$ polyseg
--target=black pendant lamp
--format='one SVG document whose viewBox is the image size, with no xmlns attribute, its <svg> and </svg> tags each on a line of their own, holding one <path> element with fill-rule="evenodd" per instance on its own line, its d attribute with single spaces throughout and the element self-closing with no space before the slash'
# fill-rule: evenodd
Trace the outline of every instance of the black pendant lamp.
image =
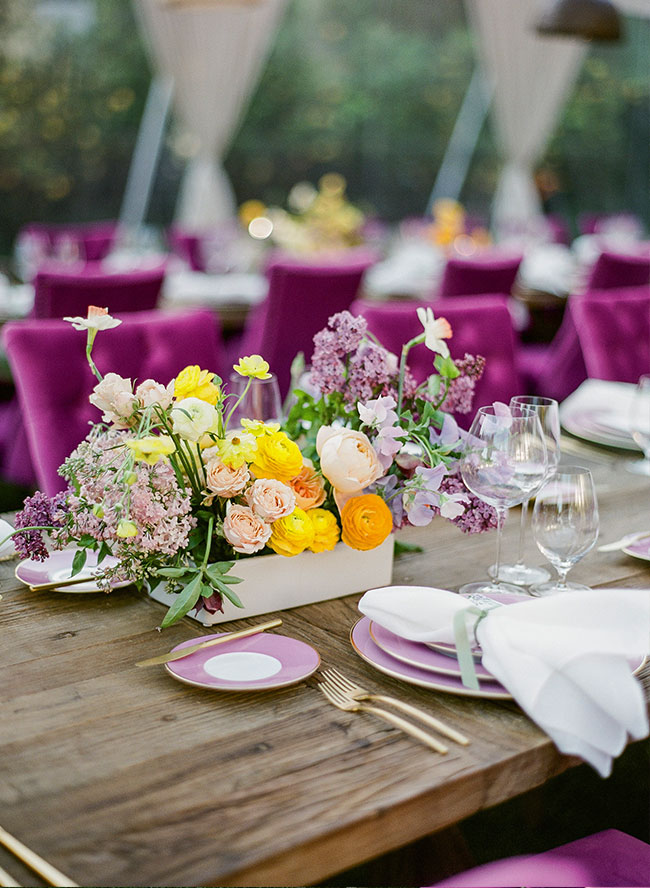
<svg viewBox="0 0 650 888">
<path fill-rule="evenodd" d="M 535 26 L 539 34 L 547 36 L 571 36 L 596 41 L 616 41 L 621 39 L 622 33 L 621 17 L 618 11 L 609 0 L 556 0 Z"/>
</svg>

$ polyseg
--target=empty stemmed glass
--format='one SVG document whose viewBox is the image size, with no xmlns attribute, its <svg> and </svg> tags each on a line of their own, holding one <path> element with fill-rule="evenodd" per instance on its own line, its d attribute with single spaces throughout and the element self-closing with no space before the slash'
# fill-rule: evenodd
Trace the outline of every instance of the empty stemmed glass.
<svg viewBox="0 0 650 888">
<path fill-rule="evenodd" d="M 494 507 L 497 513 L 497 543 L 495 581 L 487 580 L 464 585 L 459 591 L 463 594 L 485 594 L 508 592 L 521 593 L 521 588 L 500 582 L 499 569 L 502 529 L 508 508 L 523 503 L 538 488 L 546 476 L 548 463 L 547 451 L 539 417 L 525 406 L 496 404 L 478 409 L 469 431 L 465 450 L 460 462 L 460 472 L 466 486 L 473 494 Z"/>
<path fill-rule="evenodd" d="M 241 424 L 242 418 L 266 422 L 282 420 L 282 401 L 277 377 L 272 373 L 268 379 L 255 378 L 251 379 L 234 373 L 230 376 L 230 392 L 239 398 L 243 393 L 243 398 L 230 418 L 230 425 L 234 427 Z"/>
<path fill-rule="evenodd" d="M 597 500 L 592 474 L 587 468 L 575 466 L 561 468 L 547 480 L 537 495 L 533 512 L 532 524 L 535 540 L 540 550 L 555 568 L 559 579 L 533 586 L 530 591 L 533 596 L 540 596 L 574 590 L 582 590 L 590 588 L 577 583 L 567 582 L 566 577 L 571 567 L 593 548 L 598 536 L 599 520 Z"/>
<path fill-rule="evenodd" d="M 510 402 L 510 406 L 525 406 L 538 416 L 545 440 L 548 457 L 548 474 L 552 474 L 556 469 L 560 458 L 560 427 L 558 401 L 550 398 L 538 396 L 521 395 L 513 397 Z M 518 553 L 518 558 L 516 564 L 504 564 L 500 566 L 498 578 L 506 582 L 525 586 L 550 580 L 550 574 L 545 568 L 526 565 L 524 561 L 524 546 L 529 503 L 536 491 L 532 491 L 531 496 L 522 502 L 521 511 Z M 489 569 L 490 576 L 495 576 L 495 565 Z"/>
<path fill-rule="evenodd" d="M 626 468 L 630 471 L 639 474 L 650 475 L 650 375 L 642 375 L 639 379 L 634 392 L 630 407 L 629 422 L 630 432 L 635 443 L 644 453 L 645 458 L 627 464 Z"/>
</svg>

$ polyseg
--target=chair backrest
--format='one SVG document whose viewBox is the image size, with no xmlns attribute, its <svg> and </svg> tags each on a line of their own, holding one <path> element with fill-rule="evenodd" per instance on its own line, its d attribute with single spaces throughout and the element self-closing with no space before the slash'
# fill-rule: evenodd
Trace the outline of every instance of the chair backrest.
<svg viewBox="0 0 650 888">
<path fill-rule="evenodd" d="M 505 254 L 490 250 L 482 256 L 470 259 L 450 257 L 447 261 L 437 294 L 438 298 L 487 294 L 499 294 L 510 295 L 523 257 L 519 254 Z"/>
<path fill-rule="evenodd" d="M 522 392 L 521 382 L 516 361 L 516 340 L 506 297 L 499 294 L 489 294 L 476 297 L 458 297 L 427 303 L 406 301 L 392 302 L 373 302 L 369 300 L 356 300 L 351 308 L 352 313 L 365 316 L 370 331 L 375 334 L 385 347 L 399 356 L 403 344 L 423 331 L 416 314 L 417 305 L 430 305 L 436 318 L 445 317 L 452 327 L 453 335 L 448 344 L 452 358 L 462 359 L 466 353 L 483 356 L 486 360 L 484 374 L 476 385 L 471 413 L 456 417 L 461 425 L 468 426 L 477 408 L 497 400 L 508 402 L 512 396 Z M 409 366 L 415 378 L 420 382 L 432 372 L 434 355 L 424 344 L 413 347 L 409 354 Z"/>
<path fill-rule="evenodd" d="M 614 288 L 650 285 L 650 243 L 645 247 L 641 247 L 633 252 L 624 254 L 606 250 L 601 253 L 589 273 L 586 290 L 602 290 Z"/>
<path fill-rule="evenodd" d="M 260 354 L 267 360 L 272 371 L 277 375 L 282 395 L 286 395 L 290 382 L 290 368 L 295 355 L 302 350 L 308 362 L 313 350 L 313 335 L 326 326 L 329 317 L 338 312 L 348 309 L 358 293 L 364 273 L 379 257 L 372 251 L 355 249 L 332 257 L 330 262 L 321 261 L 311 263 L 279 259 L 270 262 L 266 272 L 269 280 L 269 292 L 264 302 L 249 316 L 240 349 L 241 355 Z"/>
<path fill-rule="evenodd" d="M 15 382 L 38 486 L 50 496 L 66 485 L 56 471 L 72 450 L 89 432 L 89 422 L 100 421 L 99 411 L 87 401 L 96 381 L 89 368 L 85 357 L 86 335 L 61 320 L 31 320 L 6 323 L 2 337 Z M 115 372 L 134 381 L 152 378 L 166 385 L 187 364 L 197 364 L 223 376 L 226 367 L 218 320 L 210 310 L 198 310 L 183 314 L 166 314 L 156 311 L 123 315 L 120 327 L 98 334 L 92 357 L 101 373 Z"/>
<path fill-rule="evenodd" d="M 206 265 L 203 246 L 203 234 L 191 232 L 186 232 L 172 227 L 167 233 L 167 241 L 172 252 L 186 263 L 192 271 L 206 272 Z"/>
<path fill-rule="evenodd" d="M 67 316 L 86 316 L 87 306 L 92 304 L 108 308 L 111 313 L 152 310 L 157 307 L 165 275 L 165 265 L 150 269 L 139 269 L 121 272 L 103 272 L 99 263 L 90 263 L 80 269 L 70 270 L 45 266 L 38 272 L 34 281 L 34 318 L 61 318 Z"/>
<path fill-rule="evenodd" d="M 77 254 L 74 258 L 87 261 L 98 261 L 104 258 L 110 252 L 116 239 L 118 231 L 118 224 L 113 221 L 82 223 L 73 225 L 38 223 L 31 223 L 23 227 L 24 233 L 43 241 L 47 248 L 46 253 L 51 256 L 57 256 L 71 249 Z"/>
<path fill-rule="evenodd" d="M 587 372 L 590 378 L 636 383 L 641 374 L 650 373 L 650 287 L 632 287 L 617 290 L 593 291 L 581 296 L 574 296 L 570 303 L 570 310 L 575 325 Z"/>
</svg>

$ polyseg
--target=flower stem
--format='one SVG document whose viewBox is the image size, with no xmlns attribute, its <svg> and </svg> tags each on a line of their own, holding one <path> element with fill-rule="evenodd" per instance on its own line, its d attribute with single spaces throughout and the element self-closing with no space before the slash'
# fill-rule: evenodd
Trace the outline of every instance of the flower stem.
<svg viewBox="0 0 650 888">
<path fill-rule="evenodd" d="M 95 337 L 97 333 L 97 328 L 93 329 L 88 329 L 86 349 L 86 356 L 91 370 L 100 383 L 103 381 L 103 377 L 96 366 L 92 358 L 92 350 Z"/>
<path fill-rule="evenodd" d="M 202 571 L 207 565 L 211 547 L 212 539 L 212 535 L 214 524 L 214 516 L 210 516 L 208 523 L 208 531 L 207 535 L 206 546 L 202 563 L 201 567 Z"/>
<path fill-rule="evenodd" d="M 411 348 L 416 345 L 425 341 L 425 334 L 423 333 L 408 341 L 402 348 L 399 367 L 398 396 L 397 414 L 401 415 L 403 396 L 403 390 L 406 367 L 406 359 Z"/>
<path fill-rule="evenodd" d="M 245 397 L 252 383 L 252 377 L 249 376 L 247 379 L 246 385 L 243 391 L 237 399 L 232 407 L 229 411 L 224 421 L 223 425 L 224 431 L 228 429 L 231 417 L 237 408 Z"/>
</svg>

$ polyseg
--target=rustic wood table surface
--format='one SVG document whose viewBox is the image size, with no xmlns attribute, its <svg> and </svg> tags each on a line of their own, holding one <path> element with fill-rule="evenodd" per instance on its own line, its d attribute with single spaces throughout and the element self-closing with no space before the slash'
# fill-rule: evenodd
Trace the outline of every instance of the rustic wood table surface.
<svg viewBox="0 0 650 888">
<path fill-rule="evenodd" d="M 348 632 L 359 617 L 356 595 L 280 613 L 284 623 L 279 632 L 310 642 L 320 652 L 323 667 L 334 665 L 369 688 L 397 695 L 441 718 L 472 738 L 468 748 L 451 743 L 447 756 L 438 755 L 374 716 L 342 712 L 330 706 L 316 688 L 317 676 L 285 690 L 230 694 L 191 688 L 172 679 L 162 666 L 139 670 L 134 664 L 206 631 L 190 620 L 158 633 L 163 607 L 130 588 L 104 594 L 31 593 L 14 579 L 15 561 L 0 563 L 0 707 L 0 824 L 83 886 L 308 885 L 408 843 L 539 785 L 580 762 L 562 755 L 514 703 L 465 698 L 409 686 L 379 674 L 354 654 Z M 495 534 L 467 536 L 440 519 L 428 528 L 412 529 L 403 537 L 424 546 L 424 553 L 402 555 L 394 566 L 394 582 L 456 588 L 463 582 L 482 577 L 494 556 Z M 601 543 L 633 530 L 650 529 L 650 480 L 625 472 L 625 456 L 567 441 L 570 460 L 593 467 L 601 510 Z M 591 552 L 570 574 L 575 580 L 602 586 L 650 587 L 650 565 L 622 554 Z M 38 879 L 0 848 L 0 865 L 24 885 L 40 885 Z M 505 529 L 504 556 L 515 556 L 519 512 L 514 510 Z M 527 555 L 540 564 L 543 560 L 529 538 Z M 258 619 L 227 624 L 226 628 L 240 628 Z"/>
</svg>

